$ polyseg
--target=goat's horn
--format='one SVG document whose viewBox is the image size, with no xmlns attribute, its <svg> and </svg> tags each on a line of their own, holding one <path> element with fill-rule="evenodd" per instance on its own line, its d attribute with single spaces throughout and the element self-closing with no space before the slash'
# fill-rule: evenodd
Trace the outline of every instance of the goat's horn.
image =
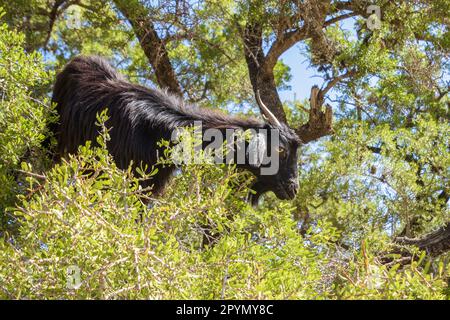
<svg viewBox="0 0 450 320">
<path fill-rule="evenodd" d="M 281 124 L 277 118 L 275 116 L 267 107 L 262 101 L 260 97 L 259 90 L 257 90 L 256 95 L 256 99 L 259 106 L 264 116 L 267 117 L 268 121 L 268 122 L 277 127 L 279 127 L 282 125 Z"/>
</svg>

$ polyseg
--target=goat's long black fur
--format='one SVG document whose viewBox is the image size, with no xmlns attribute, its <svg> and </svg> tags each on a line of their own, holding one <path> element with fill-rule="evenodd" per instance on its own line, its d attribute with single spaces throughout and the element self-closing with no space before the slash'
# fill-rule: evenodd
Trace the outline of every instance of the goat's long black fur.
<svg viewBox="0 0 450 320">
<path fill-rule="evenodd" d="M 249 128 L 263 128 L 269 126 L 265 122 L 252 118 L 242 118 L 184 103 L 181 99 L 162 90 L 149 88 L 128 82 L 122 75 L 118 73 L 103 58 L 92 56 L 88 57 L 80 56 L 70 61 L 57 77 L 54 87 L 53 100 L 57 105 L 57 111 L 60 117 L 59 122 L 52 127 L 58 142 L 58 154 L 76 153 L 79 146 L 90 140 L 95 142 L 99 132 L 96 123 L 96 115 L 107 107 L 109 119 L 106 124 L 111 129 L 110 134 L 111 139 L 108 143 L 108 149 L 119 168 L 126 169 L 132 161 L 135 166 L 144 164 L 151 168 L 157 161 L 158 142 L 162 140 L 170 140 L 172 131 L 177 128 L 192 125 L 194 121 L 202 121 L 203 128 L 241 128 L 245 130 Z M 153 190 L 156 194 L 161 191 L 171 175 L 174 167 L 167 166 L 159 169 L 158 174 L 146 185 L 153 185 Z"/>
</svg>

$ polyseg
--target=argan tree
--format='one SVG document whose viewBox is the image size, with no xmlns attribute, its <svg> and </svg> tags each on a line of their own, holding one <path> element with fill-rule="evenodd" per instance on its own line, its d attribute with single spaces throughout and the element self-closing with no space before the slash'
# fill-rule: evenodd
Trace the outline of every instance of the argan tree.
<svg viewBox="0 0 450 320">
<path fill-rule="evenodd" d="M 23 46 L 27 53 L 43 52 L 47 68 L 58 70 L 72 57 L 78 54 L 97 54 L 106 56 L 133 81 L 152 86 L 159 86 L 193 103 L 234 112 L 254 113 L 257 109 L 254 97 L 258 91 L 263 101 L 280 120 L 289 124 L 303 141 L 300 160 L 300 190 L 295 200 L 285 204 L 268 195 L 259 212 L 281 210 L 295 221 L 295 233 L 315 244 L 312 252 L 327 252 L 333 258 L 318 267 L 336 290 L 329 295 L 334 298 L 377 297 L 397 297 L 394 282 L 379 289 L 372 279 L 394 279 L 397 272 L 406 278 L 412 274 L 427 279 L 401 283 L 415 293 L 408 297 L 416 297 L 430 277 L 439 277 L 444 283 L 450 248 L 449 181 L 450 154 L 449 97 L 449 1 L 367 1 L 359 0 L 337 1 L 206 1 L 146 0 L 114 1 L 87 0 L 25 1 L 0 1 L 5 13 L 3 19 L 9 27 L 24 35 Z M 308 89 L 310 96 L 300 100 L 282 101 L 279 92 L 289 89 L 292 72 L 304 62 L 318 78 L 317 85 Z M 299 65 L 285 65 L 283 53 L 299 51 Z M 247 212 L 242 203 L 225 204 L 225 211 Z M 265 238 L 260 228 L 255 237 Z M 216 212 L 206 205 L 203 212 Z M 370 275 L 372 280 L 367 280 L 362 274 Z"/>
</svg>

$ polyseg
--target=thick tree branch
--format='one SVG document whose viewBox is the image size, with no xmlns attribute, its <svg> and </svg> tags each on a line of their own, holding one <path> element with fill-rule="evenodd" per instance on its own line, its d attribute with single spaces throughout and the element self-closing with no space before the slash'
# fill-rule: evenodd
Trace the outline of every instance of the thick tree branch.
<svg viewBox="0 0 450 320">
<path fill-rule="evenodd" d="M 439 229 L 420 238 L 397 237 L 394 242 L 400 245 L 410 245 L 415 246 L 422 250 L 426 251 L 429 255 L 433 257 L 438 256 L 446 252 L 450 251 L 450 221 L 446 225 Z"/>
<path fill-rule="evenodd" d="M 309 119 L 307 123 L 299 127 L 296 131 L 298 135 L 304 143 L 307 143 L 332 133 L 332 109 L 330 105 L 325 105 L 325 111 L 323 107 L 325 96 L 332 88 L 343 80 L 356 74 L 356 70 L 351 70 L 346 73 L 334 78 L 321 90 L 316 86 L 311 89 L 310 102 Z"/>
<path fill-rule="evenodd" d="M 264 68 L 267 70 L 272 70 L 277 62 L 279 58 L 282 54 L 293 46 L 298 42 L 306 38 L 308 34 L 306 28 L 304 27 L 297 30 L 289 32 L 285 34 L 280 38 L 275 41 L 270 48 L 266 58 Z"/>
<path fill-rule="evenodd" d="M 58 15 L 58 13 L 59 7 L 67 0 L 56 0 L 54 3 L 49 15 L 49 25 L 46 37 L 44 41 L 44 43 L 43 47 L 46 48 L 50 38 L 53 28 L 54 25 Z"/>
<path fill-rule="evenodd" d="M 388 266 L 399 264 L 403 266 L 409 264 L 413 261 L 417 261 L 418 257 L 411 254 L 404 246 L 413 246 L 427 253 L 431 257 L 437 257 L 450 251 L 450 222 L 449 222 L 441 228 L 420 238 L 397 237 L 394 242 L 398 247 L 390 252 L 388 253 L 383 253 L 380 258 L 380 262 Z"/>
<path fill-rule="evenodd" d="M 166 88 L 171 92 L 180 96 L 183 94 L 179 84 L 170 60 L 168 54 L 164 41 L 161 40 L 155 29 L 153 22 L 149 16 L 148 11 L 143 5 L 136 0 L 132 1 L 116 0 L 114 2 L 116 6 L 127 19 L 130 23 L 140 43 L 143 50 L 154 70 L 158 85 L 162 88 Z"/>
<path fill-rule="evenodd" d="M 255 95 L 258 90 L 262 100 L 271 110 L 280 121 L 286 122 L 286 116 L 283 109 L 282 104 L 277 91 L 273 72 L 273 68 L 269 69 L 265 68 L 266 58 L 264 55 L 262 47 L 262 26 L 260 23 L 253 21 L 249 21 L 246 26 L 243 32 L 244 52 L 250 79 Z"/>
<path fill-rule="evenodd" d="M 55 0 L 51 9 L 49 13 L 45 12 L 44 10 L 45 14 L 49 16 L 49 20 L 47 32 L 46 37 L 43 44 L 43 48 L 46 49 L 50 40 L 51 35 L 53 31 L 54 26 L 57 20 L 70 6 L 75 5 L 79 5 L 81 6 L 80 0 L 74 0 L 70 1 L 66 0 Z"/>
<path fill-rule="evenodd" d="M 309 119 L 307 123 L 303 125 L 296 129 L 297 135 L 301 138 L 304 143 L 307 143 L 332 133 L 332 110 L 331 106 L 327 105 L 325 107 L 325 111 L 323 111 L 323 100 L 321 97 L 321 91 L 317 86 L 313 86 L 311 90 L 310 100 Z"/>
<path fill-rule="evenodd" d="M 253 16 L 249 16 L 249 20 L 243 33 L 244 50 L 251 82 L 255 93 L 259 90 L 262 99 L 280 121 L 286 122 L 286 117 L 275 84 L 273 70 L 280 56 L 297 43 L 302 40 L 310 38 L 314 41 L 322 43 L 324 47 L 328 47 L 323 31 L 325 26 L 350 17 L 357 14 L 352 12 L 344 14 L 326 21 L 330 8 L 325 1 L 320 3 L 312 2 L 305 3 L 303 13 L 297 19 L 303 19 L 303 26 L 292 31 L 288 31 L 294 23 L 289 24 L 284 30 L 278 30 L 279 35 L 270 48 L 266 56 L 263 54 L 262 38 L 263 23 Z M 332 109 L 328 104 L 323 111 L 324 96 L 336 85 L 344 79 L 355 75 L 357 71 L 351 70 L 333 79 L 321 90 L 316 86 L 311 89 L 309 119 L 307 123 L 296 128 L 296 132 L 305 144 L 321 137 L 332 133 Z M 300 26 L 300 20 L 295 23 Z M 352 3 L 345 2 L 346 6 Z M 343 8 L 339 10 L 348 10 Z"/>
<path fill-rule="evenodd" d="M 354 6 L 352 1 L 339 1 L 335 3 L 334 6 L 337 10 L 351 10 L 355 7 Z"/>
<path fill-rule="evenodd" d="M 293 31 L 285 33 L 274 42 L 269 50 L 267 55 L 265 64 L 265 68 L 269 69 L 273 69 L 278 59 L 282 54 L 293 46 L 298 42 L 305 39 L 310 36 L 308 30 L 309 25 L 305 24 L 304 26 Z M 325 27 L 348 18 L 353 17 L 359 14 L 355 12 L 349 12 L 336 17 L 330 19 L 324 22 L 323 27 Z M 346 5 L 350 5 L 347 2 Z"/>
<path fill-rule="evenodd" d="M 340 21 L 347 19 L 351 17 L 357 16 L 358 14 L 354 12 L 349 12 L 351 13 L 343 14 L 342 15 L 332 18 L 331 18 L 324 23 L 324 27 L 328 26 Z"/>
</svg>

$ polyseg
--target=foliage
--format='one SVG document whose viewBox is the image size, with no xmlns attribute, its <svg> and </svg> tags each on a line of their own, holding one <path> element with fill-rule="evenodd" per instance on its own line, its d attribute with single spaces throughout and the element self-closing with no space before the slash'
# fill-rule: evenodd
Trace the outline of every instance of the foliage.
<svg viewBox="0 0 450 320">
<path fill-rule="evenodd" d="M 41 177 L 30 176 L 27 180 L 32 196 L 21 196 L 22 204 L 11 215 L 22 224 L 17 235 L 1 243 L 0 269 L 2 298 L 45 299 L 101 298 L 106 299 L 142 298 L 149 299 L 299 299 L 356 298 L 361 295 L 373 298 L 442 298 L 444 285 L 440 277 L 420 274 L 416 265 L 400 273 L 393 269 L 389 270 L 372 261 L 368 265 L 366 253 L 354 257 L 366 261 L 350 261 L 346 270 L 332 258 L 333 243 L 340 235 L 327 220 L 319 220 L 315 230 L 307 232 L 307 240 L 299 234 L 292 216 L 292 206 L 288 203 L 263 210 L 254 210 L 244 202 L 246 187 L 232 193 L 230 189 L 233 185 L 241 185 L 243 177 L 230 167 L 192 165 L 183 169 L 186 173 L 176 178 L 163 198 L 155 199 L 139 187 L 138 178 L 117 168 L 106 149 L 107 131 L 103 125 L 102 135 L 97 139 L 100 147 L 92 148 L 88 145 L 80 148 L 79 154 L 56 166 Z M 80 284 L 75 288 L 68 287 L 69 269 L 73 265 L 81 269 Z M 214 245 L 202 247 L 202 239 L 206 232 L 206 226 L 211 234 L 221 233 Z M 343 276 L 355 278 L 346 283 L 338 282 Z M 333 277 L 333 272 L 340 275 L 338 279 Z M 210 181 L 218 181 L 212 187 Z"/>
<path fill-rule="evenodd" d="M 45 126 L 50 115 L 47 99 L 43 97 L 44 90 L 50 81 L 51 75 L 45 70 L 39 53 L 26 54 L 23 49 L 24 38 L 22 34 L 18 34 L 8 29 L 7 24 L 0 24 L 0 93 L 1 97 L 0 104 L 0 183 L 2 187 L 0 191 L 0 224 L 3 230 L 6 223 L 5 216 L 5 209 L 14 204 L 15 194 L 23 192 L 20 181 L 20 175 L 17 171 L 20 167 L 21 160 L 26 157 L 32 162 L 42 162 L 37 160 L 39 152 L 38 148 L 45 135 Z M 4 15 L 1 10 L 0 15 Z"/>
</svg>

